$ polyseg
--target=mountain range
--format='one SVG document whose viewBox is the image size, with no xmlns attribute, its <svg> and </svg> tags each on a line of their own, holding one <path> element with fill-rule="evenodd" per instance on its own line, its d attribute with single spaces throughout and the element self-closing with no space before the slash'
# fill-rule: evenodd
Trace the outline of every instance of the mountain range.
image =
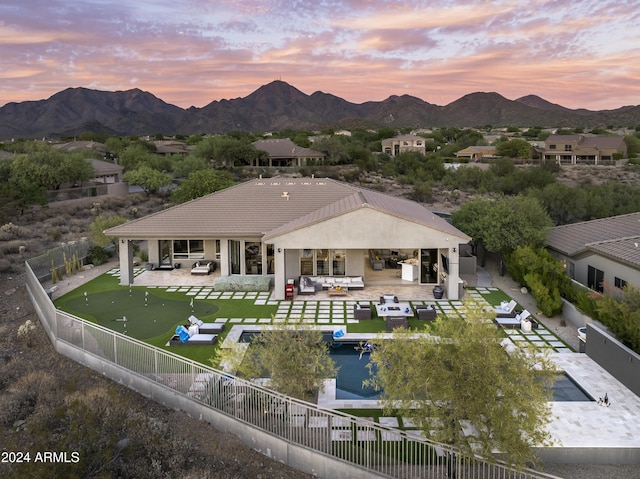
<svg viewBox="0 0 640 479">
<path fill-rule="evenodd" d="M 434 127 L 513 126 L 572 127 L 592 128 L 612 126 L 634 126 L 640 124 L 640 106 L 626 106 L 613 110 L 594 111 L 583 109 L 569 109 L 531 94 L 512 101 L 494 92 L 480 92 L 468 94 L 445 106 L 439 106 L 409 95 L 392 96 L 382 101 L 371 101 L 355 104 L 333 95 L 319 91 L 309 95 L 280 80 L 262 86 L 244 98 L 214 101 L 201 108 L 191 107 L 186 109 L 167 103 L 150 93 L 137 89 L 111 92 L 80 88 L 69 88 L 57 93 L 45 100 L 8 103 L 0 108 L 0 139 L 50 137 L 55 138 L 76 136 L 84 132 L 103 133 L 114 136 L 169 134 L 198 134 L 221 133 L 238 130 L 260 132 L 281 130 L 286 128 L 311 130 L 327 128 Z"/>
</svg>

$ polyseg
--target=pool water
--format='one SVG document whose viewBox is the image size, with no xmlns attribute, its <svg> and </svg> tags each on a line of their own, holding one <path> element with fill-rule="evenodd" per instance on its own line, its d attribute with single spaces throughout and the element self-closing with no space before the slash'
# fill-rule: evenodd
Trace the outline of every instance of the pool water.
<svg viewBox="0 0 640 479">
<path fill-rule="evenodd" d="M 368 365 L 370 361 L 370 355 L 366 353 L 361 356 L 359 349 L 360 343 L 346 343 L 336 349 L 331 349 L 330 354 L 340 368 L 336 380 L 336 399 L 353 400 L 368 400 L 380 398 L 381 391 L 376 391 L 372 388 L 363 386 L 363 381 L 370 378 Z M 568 402 L 595 401 L 592 397 L 587 393 L 567 374 L 563 373 L 559 375 L 552 387 L 552 402 Z"/>
<path fill-rule="evenodd" d="M 330 347 L 330 355 L 339 369 L 336 379 L 336 400 L 374 400 L 380 397 L 382 391 L 377 391 L 369 386 L 364 386 L 363 382 L 371 377 L 369 368 L 370 356 L 367 352 L 361 354 L 363 341 L 342 341 L 338 342 L 333 340 L 331 333 L 324 333 L 323 338 Z M 559 375 L 552 387 L 553 396 L 552 401 L 557 402 L 595 401 L 588 393 L 586 393 L 568 374 L 564 373 Z M 240 337 L 241 342 L 251 342 L 254 336 L 259 333 L 246 331 Z M 375 365 L 372 370 L 375 374 Z"/>
<path fill-rule="evenodd" d="M 363 386 L 363 382 L 371 377 L 369 368 L 367 366 L 370 362 L 370 354 L 366 353 L 362 354 L 354 348 L 360 343 L 345 343 L 340 347 L 330 349 L 330 355 L 339 368 L 336 380 L 336 399 L 367 400 L 378 399 L 381 391 L 377 391 L 370 387 Z"/>
</svg>

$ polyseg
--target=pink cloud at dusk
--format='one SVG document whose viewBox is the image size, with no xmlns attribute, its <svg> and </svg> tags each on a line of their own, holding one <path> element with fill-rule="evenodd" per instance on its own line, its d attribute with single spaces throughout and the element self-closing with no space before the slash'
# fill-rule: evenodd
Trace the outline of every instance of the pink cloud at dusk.
<svg viewBox="0 0 640 479">
<path fill-rule="evenodd" d="M 42 100 L 70 86 L 112 91 L 139 88 L 180 107 L 203 106 L 212 101 L 245 96 L 275 79 L 284 80 L 307 94 L 320 90 L 356 103 L 407 94 L 441 106 L 476 91 L 495 91 L 512 100 L 531 93 L 570 108 L 608 109 L 640 104 L 640 60 L 640 0 L 511 0 L 417 1 L 385 0 L 324 0 L 317 2 L 274 0 L 186 0 L 180 3 L 163 0 L 124 1 L 80 0 L 70 4 L 61 0 L 12 0 L 0 6 L 0 106 L 13 101 Z"/>
</svg>

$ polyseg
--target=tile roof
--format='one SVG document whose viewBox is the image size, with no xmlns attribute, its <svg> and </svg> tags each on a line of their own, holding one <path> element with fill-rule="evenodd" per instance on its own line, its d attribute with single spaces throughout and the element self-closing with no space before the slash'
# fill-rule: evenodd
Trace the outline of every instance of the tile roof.
<svg viewBox="0 0 640 479">
<path fill-rule="evenodd" d="M 181 238 L 188 237 L 211 238 L 246 236 L 272 236 L 306 226 L 360 208 L 370 207 L 450 234 L 468 241 L 468 236 L 458 230 L 442 218 L 415 202 L 329 179 L 307 178 L 270 178 L 251 180 L 148 216 L 124 224 L 107 230 L 109 236 L 132 238 Z"/>
<path fill-rule="evenodd" d="M 600 242 L 587 245 L 588 249 L 597 253 L 631 265 L 636 267 L 640 267 L 640 235 L 632 237 Z"/>
<path fill-rule="evenodd" d="M 275 158 L 310 157 L 325 157 L 323 153 L 310 149 L 298 146 L 289 139 L 264 139 L 251 143 L 258 150 L 266 151 L 270 157 Z"/>
<path fill-rule="evenodd" d="M 560 226 L 550 229 L 547 240 L 547 246 L 559 252 L 569 256 L 573 256 L 588 249 L 594 250 L 596 244 L 609 241 L 613 242 L 627 238 L 632 238 L 640 235 L 640 212 Z"/>
</svg>

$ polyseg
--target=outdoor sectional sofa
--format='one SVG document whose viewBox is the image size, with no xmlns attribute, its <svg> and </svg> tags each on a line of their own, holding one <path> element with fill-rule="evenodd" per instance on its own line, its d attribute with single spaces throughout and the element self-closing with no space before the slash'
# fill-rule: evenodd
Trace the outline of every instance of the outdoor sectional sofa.
<svg viewBox="0 0 640 479">
<path fill-rule="evenodd" d="M 342 286 L 351 289 L 363 289 L 364 285 L 363 276 L 341 276 L 337 277 L 329 276 L 302 276 L 299 278 L 298 289 L 298 294 L 315 294 L 315 292 L 335 286 Z"/>
</svg>

